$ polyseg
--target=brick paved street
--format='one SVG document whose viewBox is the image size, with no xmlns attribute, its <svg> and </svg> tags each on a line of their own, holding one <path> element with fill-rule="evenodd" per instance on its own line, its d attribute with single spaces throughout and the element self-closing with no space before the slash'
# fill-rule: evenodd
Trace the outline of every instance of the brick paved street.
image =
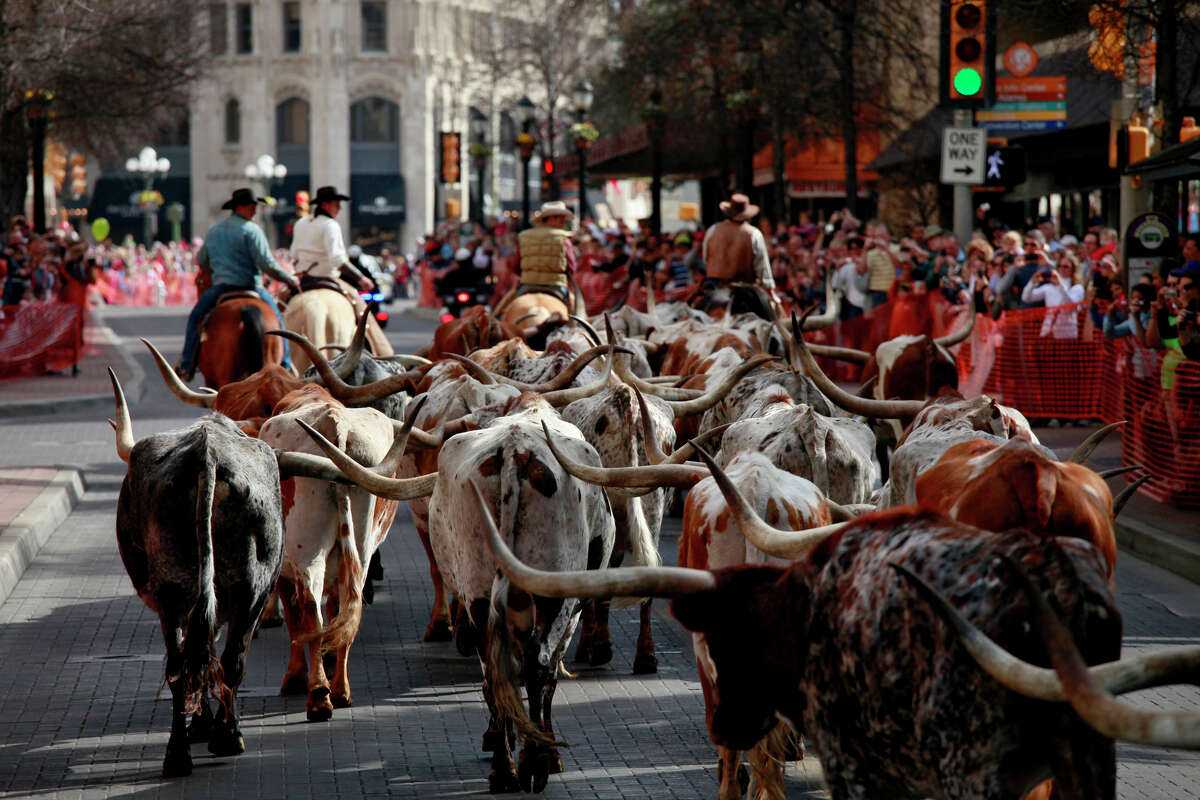
<svg viewBox="0 0 1200 800">
<path fill-rule="evenodd" d="M 170 702 L 162 680 L 162 646 L 156 619 L 135 597 L 117 554 L 113 532 L 117 491 L 124 472 L 101 414 L 60 418 L 0 420 L 0 465 L 75 464 L 84 470 L 89 490 L 66 522 L 51 537 L 0 612 L 0 793 L 4 797 L 89 798 L 125 797 L 264 798 L 454 797 L 486 794 L 487 759 L 478 747 L 486 721 L 475 661 L 459 657 L 451 644 L 421 644 L 431 598 L 424 555 L 403 507 L 382 552 L 386 576 L 367 612 L 350 662 L 355 708 L 337 711 L 329 724 L 306 723 L 303 698 L 277 695 L 287 658 L 284 629 L 266 629 L 252 646 L 240 704 L 248 752 L 238 758 L 214 758 L 198 747 L 193 777 L 165 784 L 158 778 L 167 737 Z M 716 791 L 715 749 L 708 741 L 689 639 L 660 604 L 655 631 L 661 670 L 653 677 L 630 675 L 637 616 L 633 611 L 614 612 L 615 662 L 560 681 L 555 710 L 556 728 L 573 746 L 563 752 L 565 773 L 551 777 L 547 798 L 713 798 Z M 1123 554 L 1116 578 L 1129 651 L 1175 644 L 1200 644 L 1200 595 L 1195 585 Z M 1200 781 L 1200 755 L 1122 746 L 1118 772 L 1121 798 L 1195 798 Z M 147 380 L 147 395 L 132 411 L 137 436 L 183 424 L 196 411 L 169 403 L 156 382 Z M 1136 702 L 1160 708 L 1200 709 L 1200 689 L 1186 687 L 1140 693 Z M 821 797 L 818 766 L 811 760 L 788 771 L 789 798 Z M 147 316 L 108 320 L 122 336 L 149 333 Z M 674 563 L 678 522 L 673 520 L 664 539 L 664 563 Z M 166 342 L 177 333 L 178 314 L 153 321 Z"/>
</svg>

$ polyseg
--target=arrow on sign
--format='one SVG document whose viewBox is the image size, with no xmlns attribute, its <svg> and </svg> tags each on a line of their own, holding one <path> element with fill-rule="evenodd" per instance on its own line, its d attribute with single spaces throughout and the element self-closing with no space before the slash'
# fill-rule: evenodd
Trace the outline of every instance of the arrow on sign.
<svg viewBox="0 0 1200 800">
<path fill-rule="evenodd" d="M 973 174 L 974 170 L 970 165 L 964 165 L 964 166 L 953 169 L 953 172 L 967 176 Z"/>
</svg>

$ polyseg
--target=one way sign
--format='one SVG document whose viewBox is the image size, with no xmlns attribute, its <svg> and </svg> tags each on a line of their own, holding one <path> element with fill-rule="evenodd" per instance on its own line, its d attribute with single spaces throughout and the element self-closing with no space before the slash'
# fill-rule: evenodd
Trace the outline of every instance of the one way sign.
<svg viewBox="0 0 1200 800">
<path fill-rule="evenodd" d="M 983 184 L 985 179 L 986 129 L 980 128 L 948 128 L 944 129 L 941 168 L 941 182 L 945 184 Z"/>
</svg>

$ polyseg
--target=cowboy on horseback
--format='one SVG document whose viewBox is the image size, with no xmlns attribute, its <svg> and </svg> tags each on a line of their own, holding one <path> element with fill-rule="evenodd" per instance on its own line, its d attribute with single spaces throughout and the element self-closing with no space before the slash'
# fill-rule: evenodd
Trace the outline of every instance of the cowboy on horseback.
<svg viewBox="0 0 1200 800">
<path fill-rule="evenodd" d="M 349 197 L 340 193 L 332 186 L 321 186 L 311 201 L 312 214 L 298 220 L 294 226 L 291 254 L 301 279 L 301 286 L 306 289 L 324 279 L 337 279 L 342 271 L 348 273 L 363 290 L 371 290 L 374 285 L 370 277 L 365 275 L 350 261 L 341 230 L 336 220 L 343 201 L 349 201 Z"/>
<path fill-rule="evenodd" d="M 576 255 L 570 238 L 571 234 L 565 229 L 566 221 L 574 215 L 561 200 L 544 203 L 534 217 L 535 225 L 518 235 L 518 250 L 520 269 L 520 276 L 517 296 L 533 293 L 548 294 L 559 298 L 565 304 L 569 300 L 568 273 L 576 270 Z"/>
<path fill-rule="evenodd" d="M 212 271 L 211 286 L 201 294 L 188 318 L 183 353 L 174 370 L 183 380 L 190 381 L 194 375 L 200 324 L 215 306 L 223 293 L 239 289 L 254 290 L 277 315 L 280 328 L 284 329 L 284 322 L 274 299 L 263 286 L 261 275 L 264 272 L 299 292 L 299 284 L 293 275 L 279 266 L 272 256 L 265 234 L 253 221 L 258 203 L 265 203 L 264 198 L 257 198 L 250 188 L 238 188 L 220 208 L 232 211 L 231 215 L 210 228 L 196 259 L 201 268 Z M 285 340 L 282 367 L 291 369 L 290 355 Z"/>
<path fill-rule="evenodd" d="M 751 310 L 765 318 L 769 316 L 775 286 L 765 240 L 761 231 L 748 223 L 759 213 L 759 208 L 751 204 L 746 194 L 734 193 L 729 200 L 720 203 L 719 207 L 726 219 L 711 226 L 704 237 L 703 260 L 706 267 L 706 275 L 692 301 L 693 306 L 700 307 L 706 303 L 729 305 L 731 314 L 739 310 Z M 738 299 L 747 306 L 742 309 L 732 307 Z"/>
</svg>

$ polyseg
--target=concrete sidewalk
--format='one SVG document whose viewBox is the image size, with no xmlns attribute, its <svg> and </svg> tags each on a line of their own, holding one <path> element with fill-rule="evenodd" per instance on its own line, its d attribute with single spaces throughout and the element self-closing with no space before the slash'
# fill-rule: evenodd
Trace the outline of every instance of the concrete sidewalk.
<svg viewBox="0 0 1200 800">
<path fill-rule="evenodd" d="M 84 487 L 81 471 L 70 468 L 0 468 L 0 605 L 6 600 L 47 539 L 67 517 L 83 495 Z"/>
</svg>

